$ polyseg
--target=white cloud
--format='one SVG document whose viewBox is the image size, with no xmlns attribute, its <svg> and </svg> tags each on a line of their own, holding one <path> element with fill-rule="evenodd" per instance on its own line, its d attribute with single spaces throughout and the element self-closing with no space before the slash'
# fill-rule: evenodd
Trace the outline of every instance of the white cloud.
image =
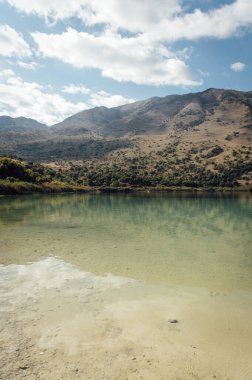
<svg viewBox="0 0 252 380">
<path fill-rule="evenodd" d="M 10 69 L 0 71 L 0 115 L 8 115 L 12 117 L 25 116 L 23 117 L 33 118 L 45 124 L 50 125 L 59 122 L 68 117 L 80 111 L 97 106 L 115 107 L 116 106 L 134 101 L 134 99 L 126 98 L 120 95 L 113 95 L 103 91 L 96 92 L 89 89 L 87 89 L 88 99 L 84 102 L 80 102 L 74 103 L 65 99 L 64 97 L 56 93 L 49 93 L 47 88 L 35 82 L 27 82 L 18 76 Z M 74 85 L 69 85 L 64 87 L 64 89 L 73 89 Z M 74 86 L 77 88 L 85 88 L 81 85 L 79 86 Z"/>
<path fill-rule="evenodd" d="M 70 84 L 66 86 L 65 85 L 62 89 L 62 92 L 70 94 L 76 94 L 80 93 L 85 95 L 90 93 L 90 89 L 83 85 L 78 85 Z"/>
<path fill-rule="evenodd" d="M 208 71 L 204 71 L 200 69 L 198 69 L 198 71 L 201 76 L 201 77 L 205 77 L 209 78 L 211 76 L 209 72 Z"/>
<path fill-rule="evenodd" d="M 2 25 L 0 25 L 0 55 L 7 57 L 17 56 L 18 57 L 28 57 L 32 55 L 31 49 L 30 48 L 28 44 L 26 43 L 21 34 L 17 33 L 13 28 L 6 24 Z"/>
<path fill-rule="evenodd" d="M 118 94 L 114 95 L 102 90 L 100 91 L 95 91 L 89 88 L 82 84 L 78 85 L 70 84 L 62 88 L 62 92 L 65 93 L 72 94 L 72 95 L 80 93 L 84 95 L 89 96 L 88 97 L 86 101 L 88 107 L 95 107 L 104 106 L 109 108 L 118 106 L 122 105 L 136 101 L 135 99 L 131 98 L 127 98 L 123 96 Z"/>
<path fill-rule="evenodd" d="M 1 71 L 0 72 L 0 79 L 1 77 L 4 78 L 8 78 L 12 76 L 15 76 L 15 74 L 13 70 L 9 69 L 5 69 Z"/>
<path fill-rule="evenodd" d="M 219 39 L 223 38 L 227 38 L 238 34 L 242 28 L 248 27 L 252 25 L 252 0 L 237 0 L 230 4 L 222 6 L 216 9 L 213 9 L 207 12 L 202 12 L 201 10 L 197 9 L 192 13 L 181 14 L 176 16 L 170 20 L 164 18 L 157 26 L 157 27 L 149 33 L 148 32 L 149 38 L 154 39 L 170 41 L 176 41 L 181 39 L 192 40 L 203 38 L 215 38 Z"/>
<path fill-rule="evenodd" d="M 5 0 L 11 5 L 15 7 L 19 10 L 28 14 L 36 14 L 51 22 L 55 22 L 73 17 L 81 19 L 85 24 L 90 25 L 104 24 L 112 27 L 116 30 L 122 28 L 132 32 L 137 32 L 146 33 L 153 39 L 163 39 L 167 41 L 174 41 L 180 39 L 185 39 L 190 40 L 205 37 L 222 38 L 226 38 L 231 36 L 238 32 L 240 28 L 252 25 L 252 4 L 251 0 L 237 0 L 227 5 L 223 5 L 206 12 L 197 9 L 191 13 L 187 13 L 186 6 L 186 1 L 184 9 L 182 0 L 155 0 L 155 4 L 152 0 L 132 0 L 128 1 L 122 0 L 108 0 L 104 1 L 90 0 L 56 0 L 53 1 L 49 0 Z"/>
<path fill-rule="evenodd" d="M 39 53 L 45 57 L 57 58 L 78 68 L 93 68 L 100 69 L 103 76 L 119 81 L 129 81 L 139 84 L 162 85 L 189 86 L 194 86 L 202 83 L 194 79 L 187 65 L 171 51 L 163 45 L 158 43 L 149 43 L 149 40 L 144 35 L 128 38 L 124 38 L 120 35 L 108 29 L 104 34 L 97 36 L 83 32 L 79 32 L 69 27 L 66 32 L 59 34 L 31 33 L 38 46 Z"/>
<path fill-rule="evenodd" d="M 52 1 L 48 0 L 5 0 L 11 5 L 15 7 L 19 10 L 28 14 L 36 14 L 41 17 L 45 18 L 49 22 L 56 22 L 60 20 L 65 20 L 72 17 L 76 17 L 83 20 L 87 25 L 94 25 L 102 23 L 111 25 L 116 28 L 122 28 L 137 32 L 147 30 L 153 26 L 158 24 L 163 18 L 168 18 L 181 11 L 180 0 L 155 0 L 155 4 L 150 0 L 132 0 L 128 1 L 122 0 L 108 0 L 104 1 L 90 0 L 56 0 Z"/>
<path fill-rule="evenodd" d="M 13 70 L 5 70 L 4 75 L 0 75 L 0 107 L 3 112 L 0 113 L 14 117 L 22 116 L 26 117 L 33 118 L 39 121 L 50 125 L 63 120 L 65 118 L 75 113 L 87 108 L 87 104 L 80 102 L 75 104 L 65 100 L 62 96 L 54 93 L 49 93 L 45 91 L 44 87 L 35 82 L 26 82 L 22 79 L 14 74 Z"/>
<path fill-rule="evenodd" d="M 164 18 L 169 19 L 177 13 L 181 11 L 180 0 L 155 0 L 155 4 L 152 0 L 144 0 L 146 1 L 138 0 L 129 1 L 121 0 L 108 0 L 104 1 L 88 0 L 85 1 L 86 5 L 80 14 L 83 21 L 90 25 L 94 25 L 102 23 L 110 25 L 117 29 L 122 28 L 134 32 L 142 32 L 150 30 L 161 22 Z"/>
<path fill-rule="evenodd" d="M 36 71 L 37 68 L 41 66 L 42 65 L 37 64 L 39 63 L 33 62 L 29 62 L 29 63 L 22 61 L 17 61 L 16 64 L 21 67 L 25 69 L 30 70 Z"/>
<path fill-rule="evenodd" d="M 113 95 L 108 93 L 104 91 L 100 91 L 96 92 L 92 92 L 90 95 L 90 98 L 88 102 L 88 103 L 91 107 L 95 107 L 104 106 L 109 108 L 118 106 L 123 105 L 127 103 L 131 103 L 135 101 L 135 99 L 131 98 L 126 98 L 121 95 Z"/>
<path fill-rule="evenodd" d="M 191 87 L 201 85 L 203 76 L 198 69 L 194 76 L 186 62 L 192 53 L 188 48 L 175 52 L 171 49 L 172 43 L 181 40 L 196 40 L 202 38 L 209 38 L 222 39 L 238 35 L 252 25 L 252 0 L 234 0 L 229 4 L 223 5 L 224 1 L 217 7 L 212 7 L 209 1 L 209 11 L 203 11 L 195 9 L 189 13 L 186 0 L 128 0 L 108 0 L 104 1 L 92 0 L 26 0 L 2 0 L 13 6 L 19 11 L 29 14 L 34 14 L 45 19 L 49 23 L 55 23 L 59 21 L 66 21 L 72 17 L 81 19 L 84 25 L 94 27 L 99 25 L 99 33 L 96 27 L 93 32 L 89 27 L 89 33 L 75 30 L 71 28 L 60 34 L 51 34 L 35 32 L 31 33 L 38 48 L 38 53 L 45 57 L 56 58 L 77 68 L 94 68 L 100 70 L 103 76 L 122 82 L 129 81 L 137 84 L 156 85 L 171 85 L 181 87 Z M 85 90 L 71 89 L 80 93 Z"/>
<path fill-rule="evenodd" d="M 234 62 L 236 63 L 232 63 L 230 66 L 230 68 L 231 70 L 236 72 L 240 72 L 245 71 L 243 70 L 247 67 L 246 66 L 244 63 L 240 62 Z"/>
</svg>

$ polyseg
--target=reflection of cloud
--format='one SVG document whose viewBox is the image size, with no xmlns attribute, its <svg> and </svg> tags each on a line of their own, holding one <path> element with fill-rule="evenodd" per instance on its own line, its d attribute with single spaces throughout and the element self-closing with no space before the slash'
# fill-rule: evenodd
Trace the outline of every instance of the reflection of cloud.
<svg viewBox="0 0 252 380">
<path fill-rule="evenodd" d="M 132 281 L 132 280 L 125 278 L 108 274 L 104 276 L 96 276 L 87 272 L 82 272 L 68 263 L 53 257 L 49 257 L 41 261 L 27 265 L 12 265 L 0 267 L 0 281 L 1 289 L 0 296 L 2 301 L 7 300 L 13 305 L 19 304 L 27 301 L 31 297 L 37 298 L 43 295 L 42 291 L 62 288 L 70 282 L 72 287 L 67 286 L 65 289 L 66 292 L 79 292 L 83 294 L 92 294 L 94 295 L 98 292 L 102 292 L 111 289 L 118 288 Z"/>
<path fill-rule="evenodd" d="M 34 261 L 49 255 L 56 255 L 84 270 L 95 273 L 112 273 L 141 280 L 152 280 L 190 286 L 210 286 L 221 287 L 251 286 L 249 260 L 245 255 L 249 250 L 251 239 L 250 234 L 251 212 L 249 208 L 249 199 L 233 198 L 229 196 L 196 196 L 183 195 L 155 196 L 71 195 L 39 196 L 0 200 L 0 216 L 9 227 L 3 226 L 0 241 L 3 263 Z M 0 279 L 7 280 L 13 270 L 13 275 L 10 282 L 1 283 L 3 291 L 18 288 L 20 283 L 14 278 L 21 277 L 28 296 L 30 287 L 33 297 L 37 297 L 36 282 L 41 292 L 44 286 L 50 289 L 59 286 L 64 287 L 69 282 L 70 288 L 75 280 L 83 294 L 87 291 L 87 283 L 94 287 L 94 292 L 100 287 L 112 286 L 118 278 L 93 276 L 85 272 L 81 272 L 60 260 L 51 258 L 28 266 L 11 266 L 0 269 Z M 12 219 L 22 214 L 23 219 L 22 226 L 12 223 Z M 10 293 L 14 303 L 20 297 Z M 242 271 L 245 273 L 242 280 L 237 274 Z M 224 269 L 223 263 L 230 263 Z"/>
</svg>

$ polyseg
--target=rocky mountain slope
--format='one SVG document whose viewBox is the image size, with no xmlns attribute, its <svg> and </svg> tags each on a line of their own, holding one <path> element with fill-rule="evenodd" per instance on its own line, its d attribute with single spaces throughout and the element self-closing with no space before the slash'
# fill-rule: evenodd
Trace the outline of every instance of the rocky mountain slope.
<svg viewBox="0 0 252 380">
<path fill-rule="evenodd" d="M 0 116 L 0 130 L 3 131 L 28 131 L 33 129 L 34 130 L 42 130 L 48 127 L 44 124 L 40 123 L 33 119 L 22 117 L 13 118 L 8 116 Z"/>
<path fill-rule="evenodd" d="M 192 132 L 199 132 L 194 134 L 194 139 L 198 140 L 197 135 L 201 138 L 205 136 L 211 139 L 222 137 L 228 139 L 228 135 L 236 132 L 236 144 L 240 141 L 250 141 L 250 134 L 252 126 L 252 92 L 242 92 L 231 90 L 210 89 L 203 92 L 183 95 L 173 95 L 162 98 L 157 97 L 113 108 L 98 107 L 80 112 L 49 128 L 34 120 L 20 117 L 14 118 L 0 115 L 0 149 L 3 141 L 9 140 L 9 145 L 14 146 L 17 142 L 25 144 L 37 140 L 73 140 L 77 137 L 98 139 L 127 138 L 150 136 L 170 136 L 174 134 L 180 136 L 184 131 L 188 135 Z M 16 145 L 17 153 L 20 148 Z"/>
<path fill-rule="evenodd" d="M 169 96 L 162 98 L 157 97 L 113 108 L 100 107 L 80 112 L 49 128 L 34 121 L 22 118 L 15 119 L 0 117 L 0 154 L 16 156 L 31 161 L 43 162 L 68 173 L 73 181 L 98 186 L 136 185 L 151 186 L 162 185 L 167 186 L 171 185 L 200 186 L 206 182 L 213 185 L 242 184 L 250 185 L 251 181 L 252 92 L 244 92 L 229 90 L 210 89 L 203 92 Z"/>
<path fill-rule="evenodd" d="M 49 137 L 50 133 L 48 127 L 44 124 L 39 123 L 35 120 L 23 117 L 14 118 L 7 116 L 0 116 L 0 155 L 2 150 L 3 152 L 11 150 L 14 154 L 16 145 L 25 143 L 26 144 L 39 139 L 45 139 Z M 18 154 L 18 148 L 17 151 Z"/>
<path fill-rule="evenodd" d="M 222 126 L 232 124 L 245 128 L 252 126 L 252 92 L 240 92 L 232 90 L 224 90 L 210 89 L 200 93 L 194 93 L 183 95 L 174 95 L 161 98 L 156 97 L 146 100 L 109 109 L 105 107 L 100 107 L 83 111 L 52 127 L 53 133 L 79 134 L 91 132 L 96 133 L 102 136 L 112 136 L 121 137 L 126 135 L 159 134 L 163 135 L 169 133 L 171 129 L 181 130 L 210 124 Z"/>
</svg>

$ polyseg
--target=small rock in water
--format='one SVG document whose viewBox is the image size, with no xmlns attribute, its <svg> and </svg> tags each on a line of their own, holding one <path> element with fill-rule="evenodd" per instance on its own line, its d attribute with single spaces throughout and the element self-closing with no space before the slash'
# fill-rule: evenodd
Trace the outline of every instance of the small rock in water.
<svg viewBox="0 0 252 380">
<path fill-rule="evenodd" d="M 169 324 L 170 323 L 174 323 L 172 324 L 178 323 L 178 320 L 176 319 L 168 319 Z"/>
</svg>

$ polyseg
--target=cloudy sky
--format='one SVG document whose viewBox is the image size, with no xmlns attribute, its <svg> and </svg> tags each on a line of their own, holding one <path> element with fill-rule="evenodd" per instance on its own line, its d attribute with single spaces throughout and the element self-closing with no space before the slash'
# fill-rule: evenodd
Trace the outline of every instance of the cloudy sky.
<svg viewBox="0 0 252 380">
<path fill-rule="evenodd" d="M 150 97 L 201 91 L 209 87 L 228 88 L 247 91 L 252 90 L 252 0 L 78 0 L 0 0 L 0 115 L 21 116 L 34 118 L 41 122 L 51 125 L 81 110 L 97 106 L 111 107 Z"/>
</svg>

